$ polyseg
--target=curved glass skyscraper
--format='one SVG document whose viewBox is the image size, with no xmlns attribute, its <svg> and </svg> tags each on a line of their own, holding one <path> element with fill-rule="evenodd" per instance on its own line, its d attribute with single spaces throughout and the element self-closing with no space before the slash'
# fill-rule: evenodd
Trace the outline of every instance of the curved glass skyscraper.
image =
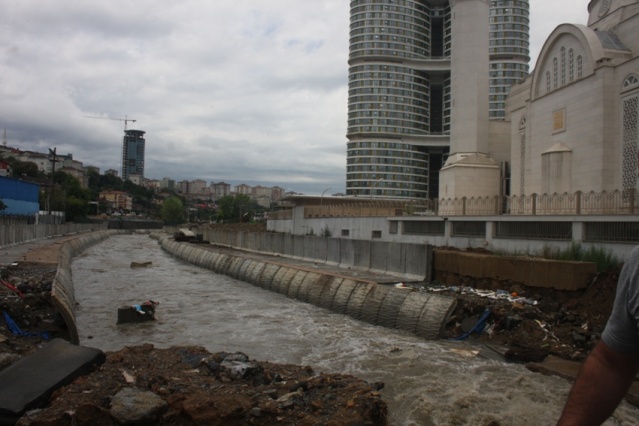
<svg viewBox="0 0 639 426">
<path fill-rule="evenodd" d="M 347 172 L 346 195 L 399 198 L 436 198 L 438 194 L 439 172 L 449 152 L 452 102 L 451 97 L 451 3 L 447 0 L 352 0 L 351 4 L 350 23 Z M 497 1 L 492 3 L 527 3 L 527 1 Z M 511 72 L 504 69 L 504 76 Z"/>
<path fill-rule="evenodd" d="M 530 19 L 529 4 L 528 0 L 492 0 L 490 6 L 490 95 L 489 114 L 491 119 L 505 118 L 505 101 L 511 86 L 527 77 L 529 73 L 529 27 Z"/>
</svg>

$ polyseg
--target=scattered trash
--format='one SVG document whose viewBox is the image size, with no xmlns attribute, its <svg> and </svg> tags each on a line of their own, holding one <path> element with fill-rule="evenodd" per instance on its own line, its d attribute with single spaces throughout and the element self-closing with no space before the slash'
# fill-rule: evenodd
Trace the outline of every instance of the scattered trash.
<svg viewBox="0 0 639 426">
<path fill-rule="evenodd" d="M 539 320 L 534 320 L 538 325 L 544 332 L 545 334 L 544 341 L 548 339 L 549 337 L 556 341 L 560 341 L 559 340 L 550 330 L 550 326 L 546 323 Z"/>
<path fill-rule="evenodd" d="M 135 377 L 125 370 L 121 368 L 122 369 L 119 369 L 122 374 L 123 375 L 126 382 L 126 383 L 130 384 L 135 383 Z"/>
<path fill-rule="evenodd" d="M 505 300 L 514 303 L 518 303 L 526 305 L 538 305 L 537 301 L 532 299 L 520 296 L 519 294 L 515 292 L 511 293 L 505 290 L 496 290 L 496 291 L 480 289 L 476 289 L 471 287 L 447 286 L 436 286 L 427 288 L 428 291 L 433 292 L 449 292 L 461 294 L 473 294 L 480 297 L 496 300 Z"/>
<path fill-rule="evenodd" d="M 141 322 L 152 321 L 156 319 L 155 312 L 156 307 L 159 306 L 159 302 L 149 300 L 141 304 L 139 304 L 118 308 L 118 319 L 117 324 L 132 323 L 137 323 Z"/>
<path fill-rule="evenodd" d="M 22 292 L 16 287 L 10 283 L 3 280 L 0 280 L 0 283 L 11 290 L 12 291 L 18 296 L 23 299 L 24 299 L 24 296 Z"/>
<path fill-rule="evenodd" d="M 450 339 L 453 340 L 463 340 L 467 338 L 474 332 L 480 334 L 484 331 L 486 320 L 490 314 L 491 310 L 487 308 L 482 315 L 477 321 L 475 325 L 466 332 L 460 336 Z"/>
<path fill-rule="evenodd" d="M 404 283 L 402 282 L 392 285 L 396 288 L 410 290 L 415 290 L 415 288 L 411 286 L 408 286 Z"/>
</svg>

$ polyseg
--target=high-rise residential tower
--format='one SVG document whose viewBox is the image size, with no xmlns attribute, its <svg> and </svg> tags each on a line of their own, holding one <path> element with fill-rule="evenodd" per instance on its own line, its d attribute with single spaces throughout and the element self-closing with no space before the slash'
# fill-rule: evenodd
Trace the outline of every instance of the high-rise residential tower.
<svg viewBox="0 0 639 426">
<path fill-rule="evenodd" d="M 440 172 L 453 148 L 456 153 L 487 152 L 491 133 L 488 122 L 489 118 L 503 118 L 504 79 L 519 70 L 520 60 L 527 60 L 527 22 L 518 28 L 517 38 L 526 43 L 522 51 L 515 55 L 509 45 L 502 45 L 502 37 L 511 33 L 510 24 L 519 13 L 527 12 L 528 1 L 450 0 L 352 0 L 351 5 L 349 64 L 349 99 L 346 191 L 348 195 L 376 197 L 436 198 L 441 191 Z M 490 92 L 499 93 L 494 106 L 502 109 L 489 112 Z M 490 49 L 489 38 L 492 28 L 495 50 Z M 457 173 L 456 165 L 450 164 L 448 175 Z M 491 26 L 491 7 L 494 11 L 495 27 Z M 495 78 L 492 82 L 490 71 L 494 66 Z M 452 194 L 459 194 L 453 188 L 457 183 L 450 186 Z M 525 77 L 517 75 L 515 81 Z"/>
<path fill-rule="evenodd" d="M 125 130 L 125 134 L 123 139 L 122 158 L 122 180 L 125 181 L 135 175 L 143 177 L 144 175 L 145 149 L 145 140 L 144 136 L 145 132 L 140 130 Z"/>
<path fill-rule="evenodd" d="M 511 86 L 524 80 L 529 74 L 529 33 L 530 13 L 528 0 L 492 0 L 490 4 L 490 92 L 489 115 L 490 119 L 505 119 L 505 100 L 510 90 Z"/>
</svg>

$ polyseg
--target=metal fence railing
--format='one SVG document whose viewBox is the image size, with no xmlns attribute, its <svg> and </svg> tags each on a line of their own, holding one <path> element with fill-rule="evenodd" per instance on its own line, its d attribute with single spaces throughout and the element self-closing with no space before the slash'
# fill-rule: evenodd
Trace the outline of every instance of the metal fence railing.
<svg viewBox="0 0 639 426">
<path fill-rule="evenodd" d="M 585 192 L 542 194 L 503 196 L 467 197 L 447 199 L 413 200 L 407 201 L 374 199 L 349 203 L 333 203 L 329 201 L 322 205 L 304 206 L 304 218 L 339 217 L 443 216 L 442 217 L 452 216 L 539 215 L 624 215 L 639 214 L 639 198 L 635 189 L 595 192 Z M 292 210 L 288 209 L 269 213 L 269 220 L 292 219 Z"/>
</svg>

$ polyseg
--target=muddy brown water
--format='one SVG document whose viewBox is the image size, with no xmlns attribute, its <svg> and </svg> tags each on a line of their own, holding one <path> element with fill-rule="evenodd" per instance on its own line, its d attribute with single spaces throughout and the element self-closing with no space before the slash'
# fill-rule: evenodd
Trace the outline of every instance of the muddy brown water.
<svg viewBox="0 0 639 426">
<path fill-rule="evenodd" d="M 523 366 L 487 360 L 474 356 L 478 348 L 464 342 L 428 341 L 402 331 L 375 326 L 221 275 L 178 261 L 163 252 L 156 241 L 145 235 L 127 235 L 113 237 L 88 249 L 73 260 L 72 271 L 78 309 L 77 318 L 81 344 L 108 351 L 149 342 L 161 348 L 179 345 L 201 345 L 212 351 L 240 351 L 257 360 L 308 365 L 318 372 L 351 374 L 372 382 L 384 381 L 383 398 L 388 403 L 392 425 L 486 425 L 494 421 L 503 426 L 553 425 L 559 415 L 570 385 L 567 381 L 530 372 Z M 160 302 L 157 322 L 117 325 L 117 308 L 143 302 L 149 298 Z M 639 425 L 639 410 L 623 402 L 607 425 Z M 153 262 L 149 268 L 130 268 L 131 262 Z"/>
</svg>

